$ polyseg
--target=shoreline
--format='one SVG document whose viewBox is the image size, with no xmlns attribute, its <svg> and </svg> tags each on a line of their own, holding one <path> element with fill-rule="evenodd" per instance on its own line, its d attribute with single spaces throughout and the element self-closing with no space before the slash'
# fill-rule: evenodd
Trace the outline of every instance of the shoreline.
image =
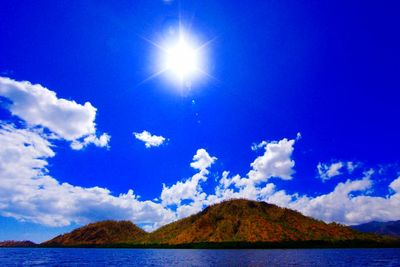
<svg viewBox="0 0 400 267">
<path fill-rule="evenodd" d="M 101 244 L 97 245 L 89 244 L 76 245 L 72 246 L 43 245 L 27 246 L 18 246 L 0 247 L 1 248 L 120 248 L 143 249 L 220 249 L 343 249 L 347 248 L 351 249 L 360 248 L 364 249 L 369 248 L 400 248 L 400 240 L 381 242 L 357 240 L 353 240 L 349 241 L 309 241 L 293 242 L 289 241 L 287 242 L 224 242 L 220 243 L 208 242 L 188 243 L 182 244 L 140 244 L 130 243 L 108 244 Z"/>
</svg>

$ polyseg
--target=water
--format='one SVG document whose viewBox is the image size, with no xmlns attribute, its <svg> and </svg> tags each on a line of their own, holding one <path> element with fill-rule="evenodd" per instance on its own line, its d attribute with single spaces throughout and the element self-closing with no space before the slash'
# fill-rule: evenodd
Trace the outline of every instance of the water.
<svg viewBox="0 0 400 267">
<path fill-rule="evenodd" d="M 16 248 L 0 248 L 0 266 L 119 266 L 192 266 L 343 266 L 347 267 L 354 266 L 400 266 L 400 249 L 301 249 L 279 250 L 213 250 L 179 249 L 90 249 Z"/>
</svg>

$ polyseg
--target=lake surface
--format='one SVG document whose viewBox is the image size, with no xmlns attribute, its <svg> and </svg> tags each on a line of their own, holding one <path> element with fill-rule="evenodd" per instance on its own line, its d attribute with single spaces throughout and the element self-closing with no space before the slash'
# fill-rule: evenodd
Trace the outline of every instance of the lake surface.
<svg viewBox="0 0 400 267">
<path fill-rule="evenodd" d="M 202 266 L 347 266 L 400 266 L 400 249 L 293 249 L 285 250 L 281 249 L 271 250 L 208 250 L 186 249 L 82 249 L 38 248 L 0 248 L 0 266 L 119 266 Z"/>
</svg>

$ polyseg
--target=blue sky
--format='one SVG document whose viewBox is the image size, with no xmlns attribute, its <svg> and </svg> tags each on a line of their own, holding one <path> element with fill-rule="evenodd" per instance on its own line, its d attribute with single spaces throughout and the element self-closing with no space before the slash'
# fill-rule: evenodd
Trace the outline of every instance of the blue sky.
<svg viewBox="0 0 400 267">
<path fill-rule="evenodd" d="M 148 230 L 201 210 L 204 206 L 232 197 L 243 197 L 266 201 L 295 209 L 321 220 L 352 224 L 375 220 L 400 220 L 399 120 L 400 116 L 400 39 L 398 35 L 398 5 L 395 1 L 383 3 L 364 1 L 259 1 L 255 3 L 224 1 L 86 1 L 27 1 L 22 4 L 3 0 L 0 4 L 0 121 L 0 239 L 30 239 L 41 241 L 91 221 L 111 218 L 131 220 Z M 207 43 L 201 50 L 202 72 L 182 85 L 167 72 L 148 80 L 159 68 L 163 53 L 153 42 L 162 46 L 178 37 L 169 31 L 178 27 L 179 21 L 187 37 L 197 46 Z"/>
</svg>

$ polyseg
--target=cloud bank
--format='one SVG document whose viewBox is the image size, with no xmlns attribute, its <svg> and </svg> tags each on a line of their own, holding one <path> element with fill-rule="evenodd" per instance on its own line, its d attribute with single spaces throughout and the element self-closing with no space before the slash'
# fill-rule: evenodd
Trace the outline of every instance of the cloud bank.
<svg viewBox="0 0 400 267">
<path fill-rule="evenodd" d="M 340 182 L 328 193 L 315 196 L 302 195 L 298 193 L 289 193 L 277 186 L 277 180 L 287 183 L 294 179 L 295 163 L 293 156 L 295 145 L 300 139 L 299 137 L 268 142 L 264 141 L 255 147 L 263 153 L 251 162 L 247 174 L 243 175 L 237 174 L 233 175 L 228 171 L 223 171 L 216 181 L 213 192 L 206 192 L 203 187 L 207 183 L 215 181 L 210 179 L 212 166 L 218 159 L 203 148 L 198 149 L 189 165 L 194 171 L 193 176 L 161 187 L 159 200 L 140 200 L 132 189 L 123 194 L 113 195 L 109 189 L 102 187 L 83 187 L 66 183 L 61 183 L 47 171 L 48 160 L 56 155 L 53 142 L 56 138 L 70 142 L 72 149 L 81 149 L 90 144 L 106 148 L 111 137 L 105 132 L 98 137 L 95 122 L 96 109 L 88 102 L 82 105 L 72 101 L 57 98 L 55 93 L 39 85 L 33 85 L 28 82 L 19 82 L 6 78 L 0 78 L 0 95 L 11 101 L 6 106 L 12 114 L 24 122 L 22 127 L 9 122 L 0 122 L 0 215 L 50 226 L 65 226 L 73 223 L 82 224 L 92 221 L 108 219 L 123 219 L 130 220 L 149 230 L 202 210 L 205 206 L 233 198 L 245 198 L 264 201 L 297 210 L 307 215 L 329 222 L 335 221 L 346 224 L 354 224 L 377 220 L 400 220 L 400 176 L 390 182 L 386 196 L 373 196 L 373 171 L 367 171 L 360 177 Z M 347 175 L 356 167 L 348 162 L 339 162 L 328 165 L 320 163 L 320 175 L 329 178 L 339 175 Z M 145 131 L 138 134 L 147 147 L 158 146 L 164 142 L 165 138 L 161 136 L 155 136 Z"/>
<path fill-rule="evenodd" d="M 132 190 L 118 196 L 113 196 L 108 189 L 100 187 L 92 187 L 88 188 L 72 185 L 68 183 L 60 183 L 54 178 L 50 176 L 46 168 L 48 158 L 55 156 L 51 143 L 39 133 L 25 129 L 17 129 L 13 126 L 2 124 L 0 130 L 0 185 L 0 212 L 2 216 L 12 217 L 22 221 L 28 221 L 51 226 L 64 226 L 74 223 L 82 224 L 90 221 L 106 219 L 127 219 L 143 223 L 153 224 L 155 220 L 159 223 L 168 222 L 174 218 L 174 214 L 158 204 L 148 201 L 139 201 Z"/>
<path fill-rule="evenodd" d="M 374 170 L 365 171 L 362 177 L 347 180 L 336 185 L 332 192 L 312 197 L 296 193 L 290 194 L 279 188 L 271 179 L 291 180 L 294 172 L 295 163 L 292 157 L 295 143 L 299 138 L 289 140 L 285 138 L 279 141 L 268 142 L 263 141 L 264 154 L 256 158 L 250 165 L 250 170 L 244 178 L 238 174 L 231 176 L 229 171 L 224 171 L 215 188 L 214 192 L 208 194 L 203 190 L 202 186 L 208 179 L 210 164 L 206 165 L 207 169 L 184 181 L 179 181 L 175 184 L 168 187 L 164 185 L 161 198 L 164 206 L 176 206 L 176 218 L 181 218 L 199 211 L 206 206 L 234 198 L 244 198 L 272 203 L 282 207 L 294 209 L 306 215 L 328 222 L 337 222 L 349 225 L 363 223 L 375 220 L 382 221 L 396 220 L 400 219 L 400 177 L 393 180 L 388 187 L 388 194 L 384 196 L 372 196 L 373 186 L 372 177 Z M 354 164 L 343 164 L 350 173 L 354 170 Z M 204 149 L 203 152 L 207 158 L 212 158 Z M 214 163 L 215 159 L 209 163 Z"/>
</svg>

